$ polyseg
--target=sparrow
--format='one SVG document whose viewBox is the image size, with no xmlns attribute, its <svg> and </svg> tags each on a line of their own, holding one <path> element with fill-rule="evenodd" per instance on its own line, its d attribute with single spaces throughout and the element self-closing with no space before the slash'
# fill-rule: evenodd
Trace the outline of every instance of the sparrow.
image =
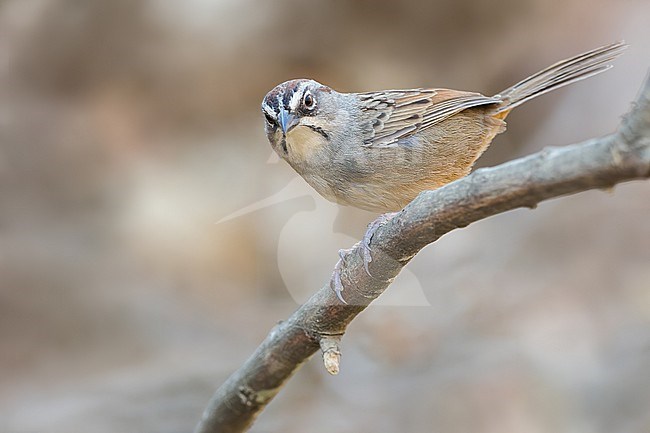
<svg viewBox="0 0 650 433">
<path fill-rule="evenodd" d="M 265 121 L 265 132 L 273 150 L 326 199 L 336 203 L 386 214 L 370 225 L 363 239 L 365 266 L 371 260 L 369 243 L 375 230 L 423 191 L 436 189 L 468 174 L 475 162 L 488 147 L 496 135 L 506 130 L 505 119 L 512 109 L 540 95 L 600 73 L 610 68 L 609 62 L 619 56 L 628 45 L 618 41 L 556 63 L 536 73 L 493 96 L 486 96 L 481 93 L 440 88 L 423 88 L 352 93 L 342 93 L 311 79 L 295 79 L 279 84 L 264 96 L 261 108 Z M 332 281 L 337 296 L 343 302 L 340 269 L 344 255 L 342 250 Z"/>
</svg>

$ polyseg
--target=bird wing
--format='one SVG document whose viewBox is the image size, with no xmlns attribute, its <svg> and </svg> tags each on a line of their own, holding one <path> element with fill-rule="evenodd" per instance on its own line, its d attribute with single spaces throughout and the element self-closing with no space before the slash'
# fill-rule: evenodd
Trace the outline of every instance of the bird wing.
<svg viewBox="0 0 650 433">
<path fill-rule="evenodd" d="M 368 147 L 390 147 L 398 145 L 400 140 L 407 138 L 418 132 L 431 127 L 467 108 L 483 105 L 499 103 L 500 99 L 492 97 L 487 97 L 478 93 L 464 92 L 446 89 L 413 89 L 409 90 L 391 90 L 378 92 L 358 93 L 361 109 L 364 117 L 363 122 L 364 145 Z"/>
</svg>

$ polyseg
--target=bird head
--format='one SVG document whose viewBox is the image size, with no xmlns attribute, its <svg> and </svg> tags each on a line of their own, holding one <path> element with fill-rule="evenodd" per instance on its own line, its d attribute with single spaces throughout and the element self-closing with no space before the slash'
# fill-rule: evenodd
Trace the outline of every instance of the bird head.
<svg viewBox="0 0 650 433">
<path fill-rule="evenodd" d="M 291 162 L 298 163 L 308 158 L 315 152 L 323 149 L 328 143 L 335 127 L 336 111 L 336 98 L 338 94 L 328 87 L 313 80 L 303 79 L 297 79 L 281 83 L 269 92 L 263 100 L 261 107 L 265 120 L 265 129 L 269 142 L 277 153 L 283 158 Z"/>
</svg>

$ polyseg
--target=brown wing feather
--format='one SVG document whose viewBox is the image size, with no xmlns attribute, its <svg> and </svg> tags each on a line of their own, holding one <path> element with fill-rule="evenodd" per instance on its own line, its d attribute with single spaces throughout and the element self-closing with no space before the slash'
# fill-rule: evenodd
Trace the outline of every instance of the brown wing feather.
<svg viewBox="0 0 650 433">
<path fill-rule="evenodd" d="M 499 103 L 500 99 L 487 97 L 478 93 L 457 91 L 448 89 L 412 89 L 408 90 L 392 90 L 379 92 L 359 93 L 358 95 L 368 127 L 364 129 L 364 144 L 369 147 L 389 147 L 397 145 L 400 140 L 410 137 L 417 132 L 431 127 L 457 113 L 468 108 L 482 105 Z"/>
</svg>

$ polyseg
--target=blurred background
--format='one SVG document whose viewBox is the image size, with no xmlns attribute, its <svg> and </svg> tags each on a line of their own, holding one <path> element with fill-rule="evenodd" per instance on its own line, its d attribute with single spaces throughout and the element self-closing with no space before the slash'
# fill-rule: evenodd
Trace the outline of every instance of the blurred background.
<svg viewBox="0 0 650 433">
<path fill-rule="evenodd" d="M 564 145 L 613 131 L 633 100 L 650 66 L 650 3 L 644 0 L 409 1 L 203 0 L 0 0 L 0 430 L 4 432 L 190 432 L 214 390 L 243 362 L 276 322 L 285 318 L 328 280 L 339 248 L 352 246 L 374 215 L 335 206 L 315 196 L 286 164 L 274 158 L 264 136 L 259 104 L 267 91 L 286 79 L 309 76 L 344 92 L 424 86 L 455 88 L 493 94 L 557 60 L 624 38 L 631 46 L 611 71 L 533 101 L 508 117 L 508 133 L 500 135 L 478 165 L 492 165 L 554 145 Z M 419 254 L 381 300 L 355 320 L 344 340 L 341 375 L 329 377 L 317 356 L 303 367 L 254 424 L 253 432 L 419 432 L 650 432 L 650 182 L 632 182 L 608 191 L 593 191 L 494 217 L 448 235 Z"/>
</svg>

